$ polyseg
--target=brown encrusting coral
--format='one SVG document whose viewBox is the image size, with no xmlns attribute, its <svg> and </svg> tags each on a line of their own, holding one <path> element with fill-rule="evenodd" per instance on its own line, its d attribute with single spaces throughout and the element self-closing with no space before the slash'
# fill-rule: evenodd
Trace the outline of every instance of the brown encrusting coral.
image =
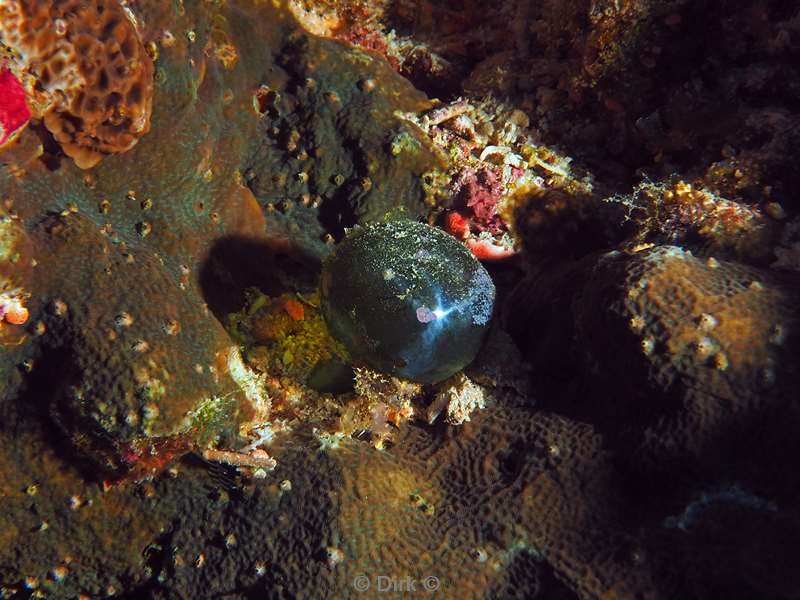
<svg viewBox="0 0 800 600">
<path fill-rule="evenodd" d="M 152 597 L 313 598 L 399 597 L 529 599 L 605 598 L 794 599 L 800 592 L 793 556 L 800 534 L 797 387 L 800 383 L 800 229 L 795 149 L 800 143 L 800 13 L 786 2 L 505 0 L 490 9 L 475 0 L 290 1 L 8 0 L 0 9 L 0 597 Z M 438 384 L 417 384 L 375 369 L 331 337 L 319 304 L 320 264 L 353 227 L 401 219 L 421 220 L 450 232 L 484 262 L 497 293 L 495 317 L 476 360 Z M 400 255 L 400 239 L 370 255 L 388 281 L 404 274 L 386 266 Z M 448 310 L 435 304 L 409 308 L 419 322 L 445 325 Z M 429 246 L 405 262 L 430 261 L 446 269 L 444 258 Z"/>
<path fill-rule="evenodd" d="M 509 301 L 509 318 L 524 326 L 516 332 L 522 346 L 537 357 L 538 365 L 551 360 L 552 370 L 577 369 L 594 373 L 593 381 L 614 388 L 618 394 L 582 404 L 583 409 L 607 416 L 623 430 L 623 423 L 635 422 L 637 428 L 667 427 L 669 415 L 683 420 L 669 435 L 669 442 L 688 452 L 693 444 L 707 452 L 707 436 L 735 432 L 734 423 L 745 424 L 764 414 L 793 410 L 791 395 L 800 375 L 793 358 L 798 350 L 798 317 L 796 309 L 800 296 L 800 281 L 794 274 L 782 274 L 713 258 L 698 258 L 676 246 L 661 246 L 634 252 L 613 252 L 589 257 L 575 265 L 522 280 Z M 538 338 L 523 339 L 522 331 L 539 330 Z M 650 441 L 666 439 L 655 432 Z M 679 444 L 674 435 L 686 436 Z"/>
</svg>

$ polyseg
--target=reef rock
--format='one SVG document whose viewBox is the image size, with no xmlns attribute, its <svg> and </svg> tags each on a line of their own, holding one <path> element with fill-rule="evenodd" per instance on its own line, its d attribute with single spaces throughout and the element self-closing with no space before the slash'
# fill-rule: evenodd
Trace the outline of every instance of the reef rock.
<svg viewBox="0 0 800 600">
<path fill-rule="evenodd" d="M 511 331 L 533 359 L 535 371 L 548 373 L 557 380 L 578 369 L 589 369 L 591 385 L 599 391 L 567 408 L 608 428 L 614 436 L 631 435 L 650 457 L 687 456 L 712 463 L 717 453 L 738 443 L 738 436 L 758 423 L 779 422 L 797 410 L 791 399 L 800 379 L 795 359 L 799 346 L 797 304 L 800 297 L 800 280 L 795 276 L 710 258 L 701 259 L 675 246 L 664 246 L 633 253 L 614 251 L 523 280 L 510 299 L 507 314 L 516 327 Z"/>
<path fill-rule="evenodd" d="M 15 69 L 36 83 L 25 88 L 35 117 L 14 146 L 0 154 L 0 195 L 17 243 L 13 264 L 3 261 L 3 293 L 13 292 L 27 303 L 27 329 L 4 324 L 3 336 L 19 342 L 2 347 L 4 369 L 14 373 L 2 390 L 3 406 L 10 411 L 24 389 L 36 389 L 36 405 L 71 441 L 104 466 L 119 467 L 150 440 L 176 435 L 209 441 L 255 410 L 229 374 L 234 344 L 219 322 L 249 282 L 268 290 L 276 285 L 276 255 L 292 256 L 291 261 L 317 263 L 343 225 L 382 215 L 404 197 L 409 214 L 420 214 L 425 206 L 418 178 L 433 158 L 393 111 L 427 107 L 426 99 L 380 61 L 334 42 L 310 38 L 284 12 L 271 8 L 187 5 L 178 12 L 147 3 L 130 8 L 113 1 L 76 8 L 48 3 L 6 3 L 2 15 L 2 43 L 14 50 Z M 403 151 L 392 154 L 392 137 L 404 139 Z M 383 82 L 378 88 L 358 84 L 373 78 Z"/>
</svg>

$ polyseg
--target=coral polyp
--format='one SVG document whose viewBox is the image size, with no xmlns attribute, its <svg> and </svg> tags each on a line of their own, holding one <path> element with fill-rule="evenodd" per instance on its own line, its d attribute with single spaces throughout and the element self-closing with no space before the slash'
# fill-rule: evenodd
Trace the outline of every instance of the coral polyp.
<svg viewBox="0 0 800 600">
<path fill-rule="evenodd" d="M 407 220 L 364 226 L 351 232 L 327 260 L 323 269 L 321 285 L 323 311 L 331 331 L 348 349 L 354 358 L 382 371 L 423 383 L 436 383 L 459 371 L 473 360 L 479 349 L 492 315 L 495 292 L 494 284 L 484 267 L 454 238 L 431 226 Z"/>
</svg>

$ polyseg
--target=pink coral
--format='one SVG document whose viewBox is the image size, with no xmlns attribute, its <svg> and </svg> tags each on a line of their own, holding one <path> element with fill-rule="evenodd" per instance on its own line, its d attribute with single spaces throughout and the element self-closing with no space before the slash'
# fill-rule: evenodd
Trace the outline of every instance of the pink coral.
<svg viewBox="0 0 800 600">
<path fill-rule="evenodd" d="M 493 229 L 497 228 L 497 204 L 503 194 L 503 188 L 501 176 L 496 168 L 484 166 L 477 169 L 467 168 L 462 171 L 455 183 L 456 197 L 459 204 L 471 210 L 475 221 L 482 227 Z"/>
<path fill-rule="evenodd" d="M 30 118 L 31 114 L 25 100 L 25 92 L 21 84 L 13 74 L 8 69 L 1 69 L 0 74 L 0 145 L 4 144 L 9 138 L 26 124 Z"/>
<path fill-rule="evenodd" d="M 470 251 L 480 260 L 501 260 L 517 254 L 506 233 L 506 226 L 498 212 L 498 203 L 505 192 L 500 171 L 497 167 L 482 166 L 478 168 L 467 167 L 455 178 L 453 186 L 456 210 L 445 214 L 443 225 L 446 231 L 465 242 Z"/>
</svg>

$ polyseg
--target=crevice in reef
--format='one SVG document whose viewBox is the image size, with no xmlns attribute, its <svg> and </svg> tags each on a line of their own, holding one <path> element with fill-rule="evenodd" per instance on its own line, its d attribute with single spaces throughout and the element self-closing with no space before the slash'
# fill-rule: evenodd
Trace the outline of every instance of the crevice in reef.
<svg viewBox="0 0 800 600">
<path fill-rule="evenodd" d="M 77 470 L 87 482 L 98 482 L 110 474 L 99 461 L 90 460 L 86 457 L 110 455 L 113 445 L 110 439 L 104 439 L 102 433 L 92 423 L 84 421 L 78 422 L 69 410 L 62 410 L 60 404 L 78 370 L 69 349 L 60 347 L 44 348 L 40 357 L 35 360 L 35 375 L 26 376 L 23 390 L 8 410 L 14 412 L 3 419 L 3 428 L 9 428 L 14 438 L 23 439 L 29 436 L 36 438 L 48 445 L 56 455 L 71 467 Z"/>
<path fill-rule="evenodd" d="M 201 266 L 199 278 L 203 296 L 211 311 L 221 323 L 226 324 L 228 314 L 241 310 L 247 300 L 245 293 L 248 288 L 257 288 L 263 293 L 275 297 L 288 290 L 307 291 L 315 286 L 319 266 L 313 257 L 303 255 L 290 246 L 281 249 L 281 240 L 267 241 L 237 236 L 228 236 L 216 241 Z"/>
</svg>

